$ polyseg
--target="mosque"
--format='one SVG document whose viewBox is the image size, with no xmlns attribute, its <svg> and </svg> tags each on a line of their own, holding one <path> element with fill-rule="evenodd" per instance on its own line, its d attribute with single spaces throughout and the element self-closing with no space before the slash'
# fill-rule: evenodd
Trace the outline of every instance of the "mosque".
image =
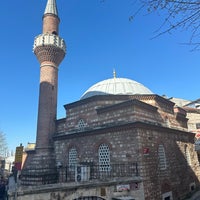
<svg viewBox="0 0 200 200">
<path fill-rule="evenodd" d="M 66 43 L 59 35 L 59 21 L 56 0 L 48 0 L 43 17 L 43 33 L 35 38 L 33 51 L 40 63 L 40 83 L 38 117 L 37 129 L 36 148 L 28 152 L 28 156 L 21 174 L 22 191 L 25 186 L 32 186 L 31 193 L 33 195 L 34 187 L 38 185 L 42 188 L 44 184 L 47 192 L 47 185 L 51 184 L 51 194 L 53 186 L 62 183 L 62 187 L 66 186 L 72 188 L 60 191 L 60 197 L 54 199 L 74 199 L 105 200 L 110 199 L 143 200 L 173 200 L 182 199 L 188 194 L 196 190 L 199 186 L 200 171 L 197 153 L 194 148 L 194 133 L 188 131 L 188 123 L 187 112 L 170 100 L 153 92 L 142 84 L 130 79 L 117 77 L 114 71 L 113 77 L 99 82 L 89 88 L 77 101 L 64 105 L 66 112 L 66 118 L 56 119 L 58 76 L 58 67 L 66 54 Z M 88 187 L 83 192 L 82 187 Z M 56 190 L 58 196 L 59 187 Z"/>
</svg>

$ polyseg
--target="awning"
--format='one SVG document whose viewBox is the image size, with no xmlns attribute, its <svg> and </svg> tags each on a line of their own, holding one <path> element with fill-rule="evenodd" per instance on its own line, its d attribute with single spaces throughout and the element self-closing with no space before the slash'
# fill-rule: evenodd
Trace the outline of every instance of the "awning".
<svg viewBox="0 0 200 200">
<path fill-rule="evenodd" d="M 112 200 L 135 200 L 133 197 L 129 196 L 122 196 L 118 197 L 113 197 Z"/>
</svg>

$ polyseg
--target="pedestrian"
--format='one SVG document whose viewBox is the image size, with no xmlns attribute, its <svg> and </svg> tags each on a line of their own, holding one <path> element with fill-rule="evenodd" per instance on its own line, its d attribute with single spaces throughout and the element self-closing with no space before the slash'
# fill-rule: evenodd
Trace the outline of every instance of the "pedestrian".
<svg viewBox="0 0 200 200">
<path fill-rule="evenodd" d="M 0 185 L 0 200 L 5 200 L 5 181 L 2 179 L 1 178 Z"/>
<path fill-rule="evenodd" d="M 5 200 L 8 200 L 8 179 L 5 183 Z"/>
</svg>

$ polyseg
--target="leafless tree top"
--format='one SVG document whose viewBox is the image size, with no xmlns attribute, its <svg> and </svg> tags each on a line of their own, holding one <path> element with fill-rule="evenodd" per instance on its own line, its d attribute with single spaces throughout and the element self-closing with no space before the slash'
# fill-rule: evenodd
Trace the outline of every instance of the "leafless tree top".
<svg viewBox="0 0 200 200">
<path fill-rule="evenodd" d="M 185 31 L 189 31 L 191 33 L 189 39 L 188 44 L 193 45 L 194 49 L 198 49 L 200 46 L 200 28 L 200 0 L 135 0 L 141 2 L 141 7 L 137 10 L 145 9 L 149 12 L 147 13 L 157 12 L 165 17 L 163 22 L 158 29 L 156 34 L 155 37 L 157 37 L 161 35 L 166 33 L 170 33 L 174 30 L 176 29 L 180 29 Z"/>
</svg>

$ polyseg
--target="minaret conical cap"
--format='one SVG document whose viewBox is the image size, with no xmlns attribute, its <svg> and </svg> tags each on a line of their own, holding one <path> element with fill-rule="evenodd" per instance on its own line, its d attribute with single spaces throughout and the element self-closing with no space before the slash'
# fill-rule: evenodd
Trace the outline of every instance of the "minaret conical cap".
<svg viewBox="0 0 200 200">
<path fill-rule="evenodd" d="M 58 16 L 57 5 L 56 4 L 56 0 L 48 0 L 47 3 L 46 8 L 44 14 L 44 15 L 47 14 L 53 14 L 57 16 Z"/>
</svg>

